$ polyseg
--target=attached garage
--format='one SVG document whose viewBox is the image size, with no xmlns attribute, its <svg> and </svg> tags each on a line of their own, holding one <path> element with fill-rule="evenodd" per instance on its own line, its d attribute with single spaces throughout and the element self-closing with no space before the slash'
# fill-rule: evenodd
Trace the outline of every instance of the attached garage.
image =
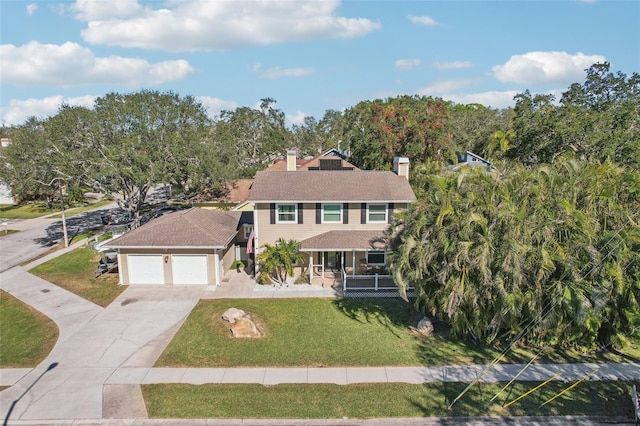
<svg viewBox="0 0 640 426">
<path fill-rule="evenodd" d="M 149 255 L 129 254 L 127 257 L 129 284 L 135 285 L 138 284 L 151 284 L 149 285 L 165 284 L 165 281 L 162 255 Z"/>
<path fill-rule="evenodd" d="M 208 284 L 209 282 L 207 255 L 179 255 L 175 254 L 171 256 L 172 260 L 173 285 L 187 285 Z"/>
<path fill-rule="evenodd" d="M 124 285 L 219 285 L 222 281 L 225 271 L 222 266 L 233 261 L 238 233 L 244 223 L 252 223 L 252 212 L 228 211 L 218 211 L 193 208 L 159 217 L 115 239 L 105 246 L 118 250 L 120 283 Z"/>
</svg>

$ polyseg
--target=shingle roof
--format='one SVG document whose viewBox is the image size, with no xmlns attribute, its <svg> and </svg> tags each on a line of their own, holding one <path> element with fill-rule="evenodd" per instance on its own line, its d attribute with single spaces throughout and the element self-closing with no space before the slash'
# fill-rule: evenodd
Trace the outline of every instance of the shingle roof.
<svg viewBox="0 0 640 426">
<path fill-rule="evenodd" d="M 162 216 L 113 240 L 107 246 L 112 248 L 133 247 L 195 247 L 224 248 L 237 233 L 242 212 L 236 211 L 221 211 L 193 208 L 191 209 L 177 212 Z"/>
<path fill-rule="evenodd" d="M 248 201 L 255 202 L 272 202 L 279 201 L 302 202 L 328 202 L 332 201 L 347 202 L 373 202 L 377 201 L 396 202 L 414 202 L 416 198 L 409 183 L 405 178 L 388 171 L 263 171 L 256 174 L 249 196 Z"/>
<path fill-rule="evenodd" d="M 318 250 L 329 251 L 352 250 L 384 250 L 388 244 L 383 231 L 352 230 L 348 231 L 330 231 L 301 241 L 300 246 L 300 251 L 314 251 Z"/>
</svg>

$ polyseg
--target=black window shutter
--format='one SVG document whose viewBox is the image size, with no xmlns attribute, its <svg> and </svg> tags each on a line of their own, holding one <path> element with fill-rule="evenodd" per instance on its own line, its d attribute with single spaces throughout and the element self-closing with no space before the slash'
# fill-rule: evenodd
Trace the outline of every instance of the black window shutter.
<svg viewBox="0 0 640 426">
<path fill-rule="evenodd" d="M 303 222 L 303 203 L 298 203 L 297 208 L 298 220 L 298 224 L 302 224 Z"/>
<path fill-rule="evenodd" d="M 365 224 L 367 221 L 367 213 L 366 211 L 367 207 L 366 203 L 361 203 L 361 224 Z"/>
<path fill-rule="evenodd" d="M 316 203 L 316 224 L 320 224 L 321 223 L 322 207 L 321 203 Z"/>
<path fill-rule="evenodd" d="M 342 211 L 343 219 L 343 224 L 348 224 L 349 208 L 349 203 L 343 203 L 343 213 Z"/>
<path fill-rule="evenodd" d="M 388 208 L 388 223 L 391 223 L 392 216 L 394 211 L 394 203 L 389 203 Z"/>
<path fill-rule="evenodd" d="M 276 207 L 275 203 L 271 203 L 270 206 L 270 224 L 275 224 L 276 222 Z"/>
</svg>

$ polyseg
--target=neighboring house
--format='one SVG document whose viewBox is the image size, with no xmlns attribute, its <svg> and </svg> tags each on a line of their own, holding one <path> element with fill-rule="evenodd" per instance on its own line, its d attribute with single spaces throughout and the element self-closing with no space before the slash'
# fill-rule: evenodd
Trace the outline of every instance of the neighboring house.
<svg viewBox="0 0 640 426">
<path fill-rule="evenodd" d="M 15 204 L 15 200 L 14 200 L 9 187 L 5 184 L 1 182 L 0 183 L 0 205 L 4 205 L 6 204 L 11 205 Z"/>
<path fill-rule="evenodd" d="M 120 284 L 129 285 L 162 284 L 175 285 L 193 284 L 208 285 L 220 285 L 222 278 L 236 258 L 246 257 L 247 229 L 244 225 L 252 223 L 252 213 L 236 211 L 221 211 L 192 208 L 159 217 L 111 241 L 106 246 L 117 251 L 118 257 Z"/>
<path fill-rule="evenodd" d="M 335 149 L 329 149 L 314 157 L 302 159 L 297 159 L 295 151 L 288 151 L 286 158 L 277 160 L 264 171 L 287 171 L 296 170 L 300 171 L 309 170 L 360 170 L 345 159 L 346 157 L 339 151 Z"/>
<path fill-rule="evenodd" d="M 458 163 L 451 165 L 454 170 L 464 166 L 480 167 L 484 167 L 491 171 L 495 169 L 495 168 L 491 162 L 469 151 L 462 153 L 460 152 L 456 153 Z"/>
<path fill-rule="evenodd" d="M 301 242 L 300 250 L 305 256 L 305 263 L 299 266 L 297 273 L 309 274 L 309 281 L 326 283 L 326 278 L 333 278 L 347 289 L 349 282 L 363 275 L 386 274 L 387 248 L 384 232 L 390 222 L 394 212 L 406 209 L 416 198 L 408 181 L 409 171 L 409 162 L 407 158 L 395 158 L 393 171 L 364 171 L 349 165 L 345 166 L 342 159 L 338 158 L 340 167 L 322 168 L 322 158 L 318 162 L 318 166 L 304 170 L 296 166 L 295 153 L 289 151 L 287 161 L 288 169 L 284 171 L 265 170 L 256 174 L 248 200 L 254 204 L 254 216 L 255 246 L 259 255 L 263 244 L 275 245 L 277 238 L 292 239 Z"/>
</svg>

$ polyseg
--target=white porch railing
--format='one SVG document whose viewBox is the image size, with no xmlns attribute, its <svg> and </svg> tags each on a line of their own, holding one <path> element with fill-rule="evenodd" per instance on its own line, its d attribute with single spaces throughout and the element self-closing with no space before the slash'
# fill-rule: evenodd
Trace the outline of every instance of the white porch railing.
<svg viewBox="0 0 640 426">
<path fill-rule="evenodd" d="M 382 290 L 397 290 L 397 287 L 394 282 L 392 277 L 389 275 L 374 274 L 372 275 L 352 275 L 344 276 L 343 283 L 343 291 L 364 290 L 371 290 L 375 291 Z"/>
</svg>

